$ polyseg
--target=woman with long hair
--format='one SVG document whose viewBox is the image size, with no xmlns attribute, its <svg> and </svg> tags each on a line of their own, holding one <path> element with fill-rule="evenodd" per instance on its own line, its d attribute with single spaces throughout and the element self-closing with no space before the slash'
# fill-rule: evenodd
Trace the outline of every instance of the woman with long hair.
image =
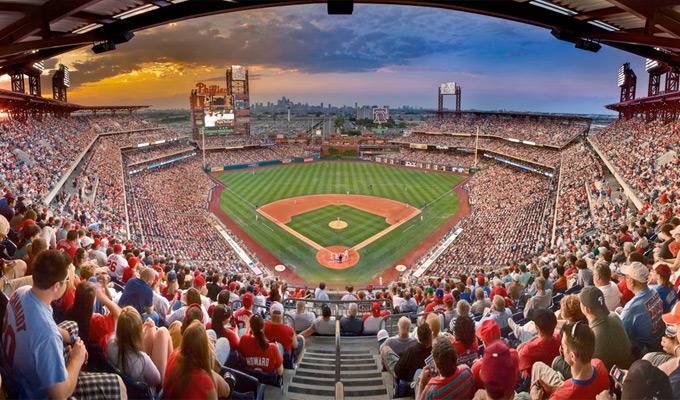
<svg viewBox="0 0 680 400">
<path fill-rule="evenodd" d="M 194 319 L 184 331 L 180 347 L 171 354 L 168 363 L 163 389 L 164 397 L 168 398 L 213 399 L 230 397 L 230 390 L 226 381 L 211 369 L 212 365 L 212 358 L 211 349 L 205 327 L 200 321 Z"/>
<path fill-rule="evenodd" d="M 115 336 L 109 338 L 108 359 L 125 374 L 137 380 L 153 386 L 161 385 L 164 379 L 168 358 L 173 349 L 168 332 L 165 328 L 156 329 L 153 323 L 149 318 L 143 325 L 139 312 L 131 306 L 127 306 L 121 311 Z"/>
<path fill-rule="evenodd" d="M 66 311 L 66 319 L 75 321 L 78 325 L 80 337 L 87 343 L 97 343 L 106 353 L 109 339 L 113 335 L 121 310 L 116 303 L 111 300 L 105 293 L 104 288 L 88 281 L 85 281 L 78 284 L 76 288 L 74 302 L 72 306 Z M 94 313 L 95 300 L 99 300 L 109 311 L 109 314 L 105 315 Z"/>
<path fill-rule="evenodd" d="M 222 304 L 217 304 L 214 309 L 211 321 L 206 326 L 207 329 L 212 329 L 215 333 L 217 339 L 222 338 L 226 338 L 229 342 L 230 348 L 234 350 L 238 348 L 239 338 L 237 332 L 236 333 L 237 327 L 235 321 L 232 321 L 233 315 L 232 309 L 226 305 Z"/>
<path fill-rule="evenodd" d="M 46 240 L 42 238 L 36 238 L 31 244 L 27 245 L 27 255 L 22 258 L 26 262 L 27 268 L 25 275 L 32 275 L 33 268 L 33 264 L 35 259 L 39 253 L 48 249 L 48 246 Z"/>
<path fill-rule="evenodd" d="M 254 314 L 249 318 L 244 318 L 247 325 L 246 333 L 240 339 L 239 346 L 239 350 L 246 360 L 247 367 L 252 370 L 256 370 L 266 372 L 275 372 L 280 376 L 284 373 L 283 360 L 276 343 L 270 343 L 266 337 L 264 331 L 264 319 L 258 314 Z"/>
</svg>

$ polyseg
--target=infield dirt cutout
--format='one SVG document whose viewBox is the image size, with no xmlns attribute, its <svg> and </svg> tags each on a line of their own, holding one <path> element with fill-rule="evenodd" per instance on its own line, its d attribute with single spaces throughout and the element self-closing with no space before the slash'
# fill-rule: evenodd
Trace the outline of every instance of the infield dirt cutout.
<svg viewBox="0 0 680 400">
<path fill-rule="evenodd" d="M 329 195 L 314 195 L 283 199 L 263 206 L 257 209 L 260 214 L 288 232 L 314 248 L 318 251 L 316 258 L 319 263 L 327 268 L 338 269 L 344 269 L 354 266 L 359 260 L 359 250 L 395 229 L 421 212 L 418 208 L 413 207 L 408 204 L 388 199 L 363 195 L 333 194 Z M 331 205 L 346 205 L 357 209 L 384 217 L 389 227 L 358 244 L 350 248 L 343 246 L 334 246 L 324 247 L 286 225 L 294 216 Z M 338 229 L 335 225 L 338 221 L 332 221 L 328 224 L 331 228 Z M 342 261 L 337 260 L 342 253 Z M 346 221 L 340 221 L 346 225 L 342 228 L 347 226 Z"/>
</svg>

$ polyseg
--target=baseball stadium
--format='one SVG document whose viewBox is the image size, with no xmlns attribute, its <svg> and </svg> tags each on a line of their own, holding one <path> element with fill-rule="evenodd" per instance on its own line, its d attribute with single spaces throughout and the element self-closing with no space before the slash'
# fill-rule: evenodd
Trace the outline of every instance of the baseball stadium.
<svg viewBox="0 0 680 400">
<path fill-rule="evenodd" d="M 365 1 L 355 0 L 281 1 L 219 0 L 0 0 L 0 320 L 0 398 L 147 399 L 680 399 L 680 178 L 680 4 L 671 0 Z M 411 104 L 403 106 L 331 106 L 332 92 L 375 95 L 382 74 Z M 550 112 L 558 97 L 607 114 Z M 288 93 L 322 97 L 320 106 L 290 100 L 261 101 Z M 573 68 L 591 75 L 565 80 L 555 76 Z M 472 67 L 474 52 L 490 68 Z M 500 42 L 515 40 L 517 48 L 505 51 Z M 611 76 L 611 85 L 599 83 L 599 76 Z"/>
</svg>

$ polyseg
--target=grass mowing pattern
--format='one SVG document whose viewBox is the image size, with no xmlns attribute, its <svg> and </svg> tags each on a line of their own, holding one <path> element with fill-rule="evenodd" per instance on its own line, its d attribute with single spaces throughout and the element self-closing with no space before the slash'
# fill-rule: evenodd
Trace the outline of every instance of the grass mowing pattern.
<svg viewBox="0 0 680 400">
<path fill-rule="evenodd" d="M 394 264 L 457 212 L 458 208 L 458 196 L 452 189 L 465 178 L 460 176 L 420 170 L 394 167 L 382 164 L 358 162 L 317 162 L 308 164 L 294 164 L 262 169 L 220 173 L 213 175 L 228 187 L 221 194 L 220 205 L 223 211 L 255 240 L 307 282 L 314 285 L 322 280 L 332 284 L 365 283 L 374 279 L 387 267 Z M 316 262 L 316 250 L 264 218 L 255 219 L 256 208 L 274 201 L 293 197 L 317 194 L 343 194 L 348 191 L 352 194 L 360 194 L 386 198 L 402 202 L 421 209 L 422 213 L 388 234 L 359 251 L 360 259 L 356 266 L 342 270 L 329 270 Z M 318 242 L 319 238 L 309 237 Z"/>
<path fill-rule="evenodd" d="M 371 237 L 390 226 L 386 221 L 384 217 L 363 211 L 350 206 L 342 205 L 340 206 L 328 206 L 292 217 L 291 221 L 288 226 L 324 247 L 335 246 L 343 246 L 352 247 Z M 329 226 L 330 221 L 336 221 L 338 217 L 349 224 L 345 229 L 335 229 Z"/>
</svg>

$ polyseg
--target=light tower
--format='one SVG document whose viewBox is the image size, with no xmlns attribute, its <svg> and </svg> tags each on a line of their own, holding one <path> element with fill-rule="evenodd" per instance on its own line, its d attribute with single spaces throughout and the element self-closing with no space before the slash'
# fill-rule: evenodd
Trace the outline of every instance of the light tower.
<svg viewBox="0 0 680 400">
<path fill-rule="evenodd" d="M 234 133 L 250 135 L 250 116 L 249 93 L 248 71 L 244 66 L 234 65 L 227 69 L 226 75 L 227 83 L 227 89 L 230 103 L 234 110 L 235 117 L 234 122 Z"/>
</svg>

